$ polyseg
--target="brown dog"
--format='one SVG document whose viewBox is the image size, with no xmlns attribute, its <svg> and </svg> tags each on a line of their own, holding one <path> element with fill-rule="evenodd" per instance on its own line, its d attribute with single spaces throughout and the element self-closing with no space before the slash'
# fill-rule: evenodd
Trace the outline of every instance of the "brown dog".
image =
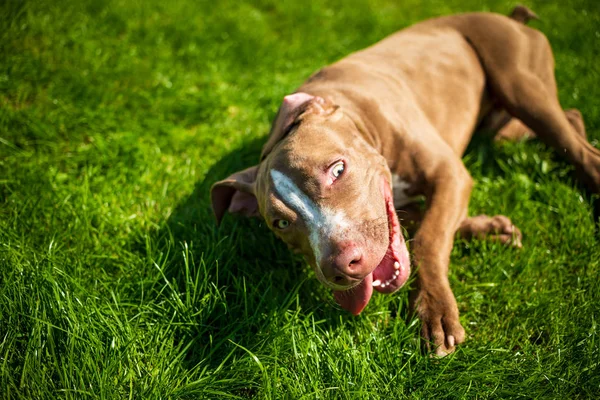
<svg viewBox="0 0 600 400">
<path fill-rule="evenodd" d="M 473 181 L 460 159 L 476 127 L 484 125 L 506 138 L 534 133 L 573 164 L 584 183 L 595 193 L 600 193 L 600 152 L 586 141 L 582 118 L 577 110 L 563 111 L 558 101 L 551 47 L 543 34 L 523 24 L 536 15 L 521 6 L 509 17 L 488 13 L 472 13 L 433 19 L 414 25 L 315 73 L 296 93 L 285 96 L 258 164 L 213 185 L 211 193 L 214 212 L 219 222 L 227 211 L 262 216 L 270 228 L 293 249 L 301 252 L 313 267 L 319 280 L 332 289 L 339 305 L 356 315 L 367 305 L 373 290 L 391 294 L 404 284 L 410 273 L 409 256 L 395 210 L 412 210 L 416 196 L 426 196 L 426 208 L 411 246 L 413 264 L 419 265 L 414 307 L 423 324 L 422 334 L 436 346 L 436 354 L 445 355 L 465 339 L 457 307 L 447 276 L 451 249 L 456 232 L 465 237 L 488 237 L 518 246 L 521 234 L 505 216 L 466 216 Z"/>
</svg>

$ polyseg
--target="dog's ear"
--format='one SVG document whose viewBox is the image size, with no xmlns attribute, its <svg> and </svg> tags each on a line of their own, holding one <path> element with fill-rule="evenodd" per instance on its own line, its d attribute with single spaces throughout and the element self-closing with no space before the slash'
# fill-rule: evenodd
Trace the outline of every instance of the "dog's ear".
<svg viewBox="0 0 600 400">
<path fill-rule="evenodd" d="M 233 213 L 238 213 L 247 216 L 259 216 L 258 203 L 255 194 L 255 184 L 258 170 L 258 166 L 254 166 L 235 173 L 226 179 L 215 183 L 211 188 L 211 196 L 212 208 L 217 221 L 217 225 L 219 225 L 226 211 Z"/>
<path fill-rule="evenodd" d="M 340 108 L 331 101 L 318 96 L 314 96 L 303 92 L 299 92 L 284 97 L 284 99 L 272 126 L 268 141 L 263 147 L 261 155 L 261 161 L 271 152 L 278 142 L 288 135 L 292 128 L 303 119 L 300 117 L 312 114 L 319 115 L 328 117 L 341 114 Z"/>
</svg>

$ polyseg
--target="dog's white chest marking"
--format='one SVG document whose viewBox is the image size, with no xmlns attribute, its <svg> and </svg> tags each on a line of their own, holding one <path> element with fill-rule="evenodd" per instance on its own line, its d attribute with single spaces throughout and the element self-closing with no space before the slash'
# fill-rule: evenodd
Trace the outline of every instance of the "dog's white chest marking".
<svg viewBox="0 0 600 400">
<path fill-rule="evenodd" d="M 334 236 L 348 227 L 348 222 L 346 217 L 342 211 L 334 211 L 318 205 L 308 196 L 288 177 L 284 174 L 276 170 L 272 169 L 270 174 L 274 184 L 274 188 L 282 201 L 289 207 L 298 213 L 300 218 L 302 218 L 308 229 L 309 233 L 309 239 L 317 264 L 319 264 L 321 256 L 327 245 L 328 239 Z M 317 274 L 322 274 L 318 265 L 317 266 Z"/>
<path fill-rule="evenodd" d="M 403 180 L 397 175 L 393 173 L 392 178 L 393 193 L 394 201 L 394 208 L 398 209 L 416 200 L 418 196 L 408 196 L 406 192 L 410 187 L 411 185 L 407 182 Z"/>
</svg>

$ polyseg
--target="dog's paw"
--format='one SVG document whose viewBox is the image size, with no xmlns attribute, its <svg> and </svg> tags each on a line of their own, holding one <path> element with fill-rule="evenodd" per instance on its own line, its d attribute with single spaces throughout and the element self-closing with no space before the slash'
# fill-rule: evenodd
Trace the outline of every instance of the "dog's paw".
<svg viewBox="0 0 600 400">
<path fill-rule="evenodd" d="M 460 236 L 466 239 L 476 238 L 479 239 L 488 239 L 498 241 L 505 244 L 520 248 L 522 247 L 522 233 L 512 222 L 508 217 L 501 215 L 490 217 L 486 215 L 478 215 L 478 216 L 467 218 L 461 224 L 458 231 Z"/>
<path fill-rule="evenodd" d="M 459 320 L 459 313 L 455 298 L 449 286 L 446 284 L 433 288 L 424 288 L 417 291 L 413 303 L 414 310 L 422 322 L 422 334 L 427 350 L 436 356 L 443 357 L 455 351 L 455 346 L 463 342 L 465 337 L 465 332 Z"/>
</svg>

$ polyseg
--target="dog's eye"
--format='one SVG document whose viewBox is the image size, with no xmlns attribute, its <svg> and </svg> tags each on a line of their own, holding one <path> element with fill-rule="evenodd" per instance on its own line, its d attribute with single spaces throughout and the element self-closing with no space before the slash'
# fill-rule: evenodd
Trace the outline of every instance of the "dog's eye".
<svg viewBox="0 0 600 400">
<path fill-rule="evenodd" d="M 285 229 L 290 225 L 289 221 L 282 219 L 278 219 L 280 220 L 275 220 L 273 224 L 276 228 L 281 229 Z"/>
<path fill-rule="evenodd" d="M 340 161 L 333 165 L 333 166 L 331 169 L 331 173 L 334 178 L 337 178 L 344 172 L 345 168 L 345 163 L 342 161 Z"/>
</svg>

